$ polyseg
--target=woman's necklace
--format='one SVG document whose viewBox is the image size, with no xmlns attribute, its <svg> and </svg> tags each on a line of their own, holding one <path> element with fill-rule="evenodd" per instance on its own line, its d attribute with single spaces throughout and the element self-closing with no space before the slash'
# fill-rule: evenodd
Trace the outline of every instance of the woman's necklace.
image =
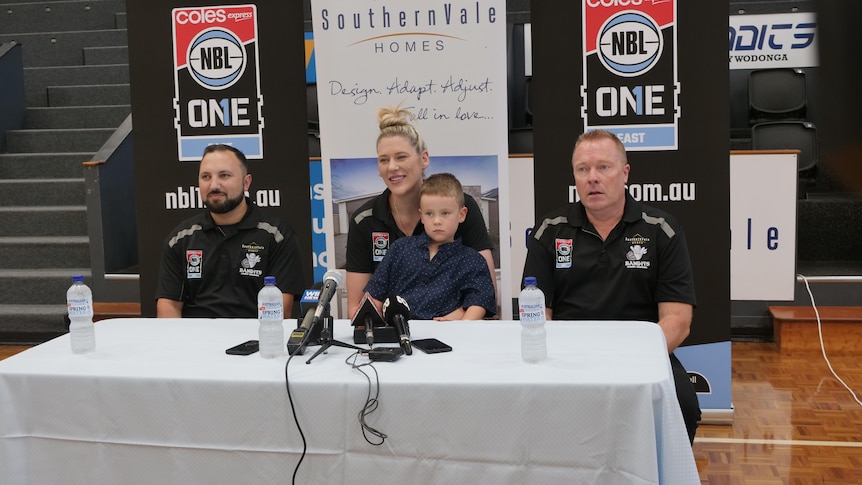
<svg viewBox="0 0 862 485">
<path fill-rule="evenodd" d="M 395 210 L 395 219 L 397 225 L 405 235 L 412 235 L 414 227 L 409 227 L 412 221 L 408 217 L 405 222 L 405 217 L 400 211 L 393 197 L 392 205 Z"/>
</svg>

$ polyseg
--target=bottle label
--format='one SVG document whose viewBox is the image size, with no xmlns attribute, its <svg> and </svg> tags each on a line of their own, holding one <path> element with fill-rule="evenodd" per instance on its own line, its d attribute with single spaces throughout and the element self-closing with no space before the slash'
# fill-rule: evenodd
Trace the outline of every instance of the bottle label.
<svg viewBox="0 0 862 485">
<path fill-rule="evenodd" d="M 535 304 L 523 304 L 519 305 L 519 317 L 521 321 L 544 321 L 546 317 L 545 309 L 543 303 L 537 303 Z"/>
<path fill-rule="evenodd" d="M 77 317 L 92 317 L 93 313 L 92 302 L 87 299 L 68 299 L 67 304 L 68 314 L 70 318 Z"/>
<path fill-rule="evenodd" d="M 259 306 L 258 319 L 283 319 L 283 304 L 273 303 L 271 304 L 262 304 Z"/>
</svg>

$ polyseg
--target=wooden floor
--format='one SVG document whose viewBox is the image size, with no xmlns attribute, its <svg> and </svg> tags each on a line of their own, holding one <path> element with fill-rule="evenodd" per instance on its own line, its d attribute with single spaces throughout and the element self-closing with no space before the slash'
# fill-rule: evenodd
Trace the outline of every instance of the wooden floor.
<svg viewBox="0 0 862 485">
<path fill-rule="evenodd" d="M 734 408 L 733 424 L 728 426 L 700 426 L 694 446 L 694 452 L 702 483 L 712 485 L 735 484 L 772 484 L 813 485 L 862 484 L 862 406 L 831 374 L 821 352 L 779 353 L 775 344 L 733 342 L 732 347 L 732 397 Z M 862 399 L 862 359 L 857 355 L 827 355 L 835 373 Z"/>
<path fill-rule="evenodd" d="M 699 428 L 693 449 L 702 484 L 715 485 L 764 485 L 768 484 L 815 485 L 862 484 L 862 408 L 831 374 L 821 353 L 779 353 L 775 344 L 733 342 L 732 347 L 732 394 L 734 409 L 733 425 L 704 425 Z M 833 368 L 841 379 L 862 399 L 862 358 L 853 355 L 829 356 Z M 28 347 L 0 346 L 0 360 Z"/>
</svg>

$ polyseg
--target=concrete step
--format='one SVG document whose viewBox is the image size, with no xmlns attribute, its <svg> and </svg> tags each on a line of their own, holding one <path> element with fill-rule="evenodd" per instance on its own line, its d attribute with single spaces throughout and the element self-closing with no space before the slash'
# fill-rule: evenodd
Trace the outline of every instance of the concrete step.
<svg viewBox="0 0 862 485">
<path fill-rule="evenodd" d="M 127 46 L 107 46 L 103 47 L 88 47 L 83 49 L 85 65 L 102 65 L 125 64 L 129 64 L 128 55 L 128 50 Z"/>
<path fill-rule="evenodd" d="M 78 106 L 27 108 L 25 114 L 25 129 L 62 129 L 85 128 L 114 128 L 119 126 L 132 110 L 129 104 L 110 106 Z"/>
<path fill-rule="evenodd" d="M 83 163 L 91 160 L 96 152 L 83 152 L 81 153 L 37 153 L 15 154 L 0 154 L 0 179 L 73 178 L 82 178 L 84 173 Z"/>
<path fill-rule="evenodd" d="M 84 178 L 72 179 L 22 179 L 0 180 L 0 191 L 3 195 L 0 199 L 0 206 L 14 205 L 19 206 L 45 206 L 68 205 L 86 205 Z"/>
<path fill-rule="evenodd" d="M 0 253 L 8 256 L 0 258 L 0 269 L 26 269 L 73 268 L 90 268 L 89 238 L 85 236 L 77 236 L 57 237 L 47 236 L 45 237 L 0 237 Z"/>
<path fill-rule="evenodd" d="M 123 84 L 87 85 L 65 86 L 54 86 L 47 88 L 47 106 L 56 107 L 106 106 L 130 105 L 130 84 Z"/>
<path fill-rule="evenodd" d="M 11 206 L 0 206 L 0 225 L 3 229 L 3 236 L 8 237 L 35 236 L 87 236 L 87 225 L 86 206 L 55 206 L 33 207 Z"/>
<path fill-rule="evenodd" d="M 22 45 L 24 67 L 38 67 L 79 66 L 84 64 L 84 49 L 90 47 L 117 46 L 126 46 L 128 42 L 127 31 L 123 29 L 112 29 L 108 30 L 76 31 L 68 32 L 0 33 L 0 43 L 15 41 Z"/>
<path fill-rule="evenodd" d="M 46 305 L 0 304 L 0 344 L 37 344 L 42 343 L 68 332 L 67 312 L 65 303 Z"/>
<path fill-rule="evenodd" d="M 48 106 L 48 88 L 56 86 L 77 86 L 97 84 L 129 84 L 129 72 L 127 64 L 117 64 L 115 65 L 43 67 L 24 68 L 25 86 L 25 104 L 29 107 L 41 107 Z"/>
<path fill-rule="evenodd" d="M 117 21 L 115 14 L 119 12 L 125 12 L 125 0 L 73 0 L 60 2 L 43 2 L 5 3 L 3 9 L 3 15 L 0 15 L 0 32 L 9 33 L 44 32 L 58 32 L 74 30 L 98 30 L 115 28 Z"/>
<path fill-rule="evenodd" d="M 56 129 L 34 130 L 14 130 L 6 132 L 7 151 L 11 153 L 74 152 L 97 152 L 117 128 L 86 128 L 84 129 Z"/>
<path fill-rule="evenodd" d="M 65 292 L 71 284 L 71 277 L 76 274 L 84 274 L 87 278 L 91 273 L 89 268 L 64 268 L 62 269 L 0 269 L 0 304 L 7 305 L 65 305 Z"/>
</svg>

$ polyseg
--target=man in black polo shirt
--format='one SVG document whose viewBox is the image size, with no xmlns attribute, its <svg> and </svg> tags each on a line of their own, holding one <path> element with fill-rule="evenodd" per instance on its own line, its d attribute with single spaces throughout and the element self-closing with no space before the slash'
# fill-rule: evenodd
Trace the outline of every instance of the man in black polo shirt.
<svg viewBox="0 0 862 485">
<path fill-rule="evenodd" d="M 228 145 L 211 145 L 205 149 L 199 168 L 199 187 L 201 199 L 206 203 L 207 211 L 184 221 L 171 231 L 164 241 L 157 293 L 157 317 L 220 317 L 257 318 L 257 294 L 264 284 L 264 276 L 276 276 L 276 284 L 282 292 L 285 310 L 289 311 L 295 298 L 305 287 L 298 238 L 293 230 L 287 223 L 264 213 L 245 196 L 252 180 L 244 153 Z"/>
<path fill-rule="evenodd" d="M 685 370 L 673 352 L 689 334 L 695 300 L 693 278 L 685 237 L 681 227 L 670 214 L 636 202 L 625 189 L 630 168 L 623 145 L 614 134 L 600 129 L 581 135 L 575 145 L 572 161 L 575 183 L 581 201 L 558 209 L 539 220 L 530 236 L 523 276 L 534 276 L 545 294 L 548 320 L 636 320 L 657 322 L 665 334 L 679 402 L 691 442 L 701 415 L 696 394 Z"/>
</svg>

